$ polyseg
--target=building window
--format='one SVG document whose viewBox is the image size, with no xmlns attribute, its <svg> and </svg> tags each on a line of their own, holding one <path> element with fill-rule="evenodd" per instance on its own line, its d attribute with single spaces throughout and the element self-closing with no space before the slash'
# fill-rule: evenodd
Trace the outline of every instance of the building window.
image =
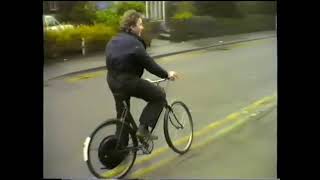
<svg viewBox="0 0 320 180">
<path fill-rule="evenodd" d="M 50 11 L 54 11 L 58 10 L 58 6 L 56 1 L 51 1 L 47 2 L 49 3 L 49 9 Z"/>
</svg>

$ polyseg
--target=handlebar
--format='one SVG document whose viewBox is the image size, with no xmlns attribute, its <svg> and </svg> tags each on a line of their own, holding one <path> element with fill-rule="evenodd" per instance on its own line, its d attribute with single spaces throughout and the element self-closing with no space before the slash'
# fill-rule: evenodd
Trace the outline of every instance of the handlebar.
<svg viewBox="0 0 320 180">
<path fill-rule="evenodd" d="M 152 80 L 147 78 L 144 80 L 146 80 L 152 83 L 158 83 L 169 80 L 170 79 L 164 79 Z"/>
</svg>

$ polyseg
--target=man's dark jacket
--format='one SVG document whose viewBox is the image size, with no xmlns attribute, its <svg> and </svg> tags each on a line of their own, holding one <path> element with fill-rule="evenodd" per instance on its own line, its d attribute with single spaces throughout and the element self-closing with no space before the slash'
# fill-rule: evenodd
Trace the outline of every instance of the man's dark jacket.
<svg viewBox="0 0 320 180">
<path fill-rule="evenodd" d="M 146 50 L 146 46 L 143 40 L 138 36 L 132 33 L 122 32 L 110 40 L 106 47 L 106 62 L 107 70 L 112 73 L 108 73 L 111 74 L 120 75 L 124 74 L 135 77 L 141 78 L 142 75 L 145 69 L 151 73 L 161 78 L 168 78 L 168 73 L 162 68 L 147 54 Z"/>
</svg>

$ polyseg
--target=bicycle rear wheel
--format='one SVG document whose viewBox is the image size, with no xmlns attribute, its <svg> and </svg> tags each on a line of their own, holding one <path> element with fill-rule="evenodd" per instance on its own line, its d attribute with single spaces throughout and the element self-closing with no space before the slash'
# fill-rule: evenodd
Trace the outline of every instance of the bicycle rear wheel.
<svg viewBox="0 0 320 180">
<path fill-rule="evenodd" d="M 111 119 L 106 121 L 97 127 L 90 136 L 86 138 L 83 151 L 84 159 L 90 171 L 95 177 L 100 178 L 121 178 L 125 176 L 129 171 L 132 167 L 136 158 L 137 149 L 138 143 L 135 133 L 131 127 L 126 123 L 123 124 L 122 122 L 116 119 Z M 127 147 L 121 147 L 121 144 L 119 144 L 119 137 L 115 136 L 116 127 L 121 125 L 125 128 L 129 130 L 129 141 Z"/>
<path fill-rule="evenodd" d="M 176 101 L 171 104 L 171 108 L 167 108 L 165 113 L 164 120 L 164 130 L 165 138 L 170 148 L 174 150 L 176 152 L 180 154 L 182 154 L 186 152 L 190 149 L 193 139 L 193 123 L 191 114 L 188 108 L 183 102 L 179 101 Z"/>
</svg>

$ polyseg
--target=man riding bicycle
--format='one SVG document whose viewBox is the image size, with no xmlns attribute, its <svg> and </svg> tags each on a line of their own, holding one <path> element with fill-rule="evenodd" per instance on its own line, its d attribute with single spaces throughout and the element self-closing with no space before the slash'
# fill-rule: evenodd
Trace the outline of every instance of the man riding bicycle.
<svg viewBox="0 0 320 180">
<path fill-rule="evenodd" d="M 125 101 L 129 109 L 125 121 L 133 120 L 130 110 L 130 97 L 134 97 L 145 100 L 147 104 L 143 110 L 139 120 L 140 124 L 137 133 L 137 137 L 155 139 L 158 137 L 151 135 L 147 127 L 154 127 L 166 102 L 166 94 L 161 88 L 156 86 L 148 81 L 141 78 L 145 69 L 151 73 L 161 78 L 167 78 L 174 81 L 178 76 L 175 71 L 170 71 L 168 72 L 156 63 L 146 52 L 146 45 L 144 41 L 140 36 L 143 29 L 142 19 L 142 15 L 134 10 L 128 10 L 122 17 L 120 23 L 120 33 L 111 39 L 106 46 L 106 66 L 108 71 L 107 76 L 107 82 L 110 89 L 113 94 L 115 101 L 117 116 L 117 118 L 120 118 L 124 108 L 123 100 Z M 121 138 L 123 147 L 128 145 L 128 131 L 123 129 Z M 117 136 L 120 132 L 120 127 L 117 127 Z"/>
</svg>

